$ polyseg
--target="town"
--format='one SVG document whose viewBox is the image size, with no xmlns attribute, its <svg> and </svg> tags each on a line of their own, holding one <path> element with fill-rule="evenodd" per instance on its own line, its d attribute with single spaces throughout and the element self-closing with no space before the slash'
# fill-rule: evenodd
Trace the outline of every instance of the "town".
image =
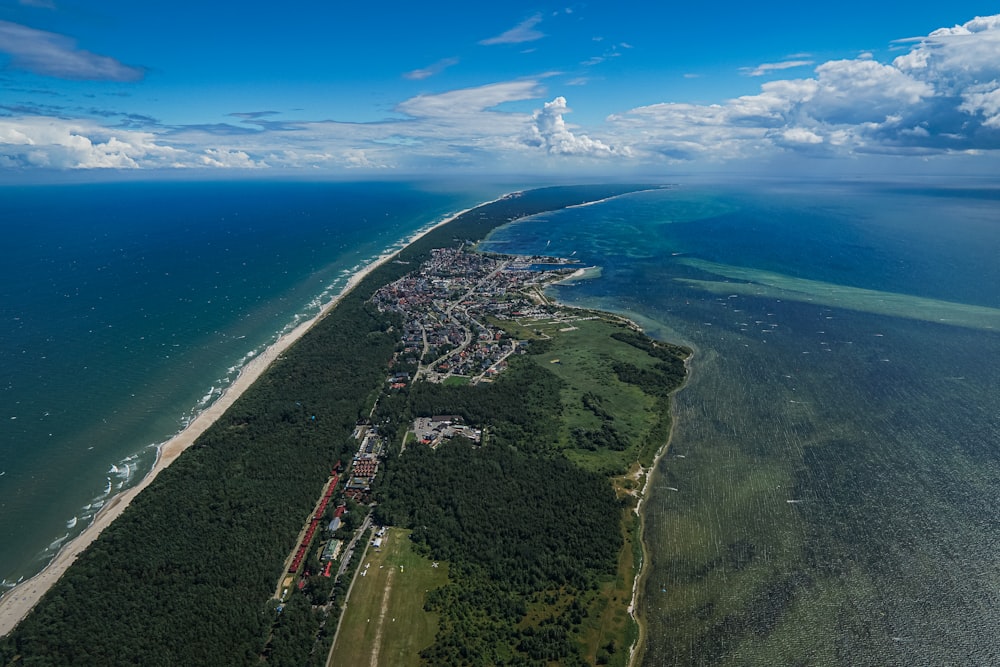
<svg viewBox="0 0 1000 667">
<path fill-rule="evenodd" d="M 542 292 L 543 285 L 583 272 L 572 260 L 537 256 L 527 257 L 483 254 L 463 244 L 458 247 L 432 250 L 432 258 L 417 270 L 378 290 L 373 298 L 380 310 L 400 313 L 404 319 L 401 349 L 395 355 L 392 367 L 411 369 L 394 372 L 388 379 L 390 386 L 397 390 L 417 378 L 433 382 L 455 381 L 472 384 L 489 381 L 504 370 L 507 358 L 518 351 L 519 342 L 498 325 L 501 320 L 525 321 L 560 317 L 559 309 L 552 306 Z"/>
</svg>

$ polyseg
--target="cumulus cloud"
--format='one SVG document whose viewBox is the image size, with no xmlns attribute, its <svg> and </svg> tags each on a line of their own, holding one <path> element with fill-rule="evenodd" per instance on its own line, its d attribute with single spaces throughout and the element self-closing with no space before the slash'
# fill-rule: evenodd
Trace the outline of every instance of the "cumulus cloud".
<svg viewBox="0 0 1000 667">
<path fill-rule="evenodd" d="M 275 123 L 259 118 L 257 112 L 238 114 L 256 125 L 255 129 L 236 132 L 228 125 L 188 125 L 162 129 L 158 138 L 196 155 L 198 164 L 223 166 L 228 163 L 217 154 L 204 154 L 205 147 L 245 152 L 252 160 L 272 168 L 291 169 L 419 169 L 433 163 L 449 169 L 474 167 L 497 168 L 509 159 L 514 162 L 528 150 L 523 141 L 531 125 L 531 113 L 497 109 L 505 104 L 538 98 L 544 92 L 537 79 L 518 80 L 415 96 L 398 104 L 393 110 L 405 117 L 374 122 L 354 123 L 333 121 L 285 120 Z M 246 166 L 234 159 L 232 167 Z"/>
<path fill-rule="evenodd" d="M 516 26 L 494 37 L 482 40 L 478 43 L 481 45 L 513 44 L 534 41 L 543 38 L 545 34 L 535 29 L 535 26 L 542 21 L 542 14 L 535 14 L 535 15 L 523 21 Z"/>
<path fill-rule="evenodd" d="M 962 95 L 962 103 L 959 107 L 960 110 L 974 116 L 982 117 L 983 127 L 1000 129 L 1000 87 L 995 80 L 989 83 L 970 86 Z"/>
<path fill-rule="evenodd" d="M 760 157 L 785 151 L 844 156 L 873 153 L 905 155 L 927 155 L 1000 148 L 1000 16 L 978 18 L 912 41 L 909 51 L 889 63 L 878 62 L 867 52 L 852 60 L 835 60 L 819 64 L 809 78 L 770 81 L 761 86 L 760 92 L 714 105 L 652 104 L 608 117 L 612 135 L 630 139 L 634 151 L 643 156 L 676 159 L 720 159 Z M 786 63 L 763 65 L 749 73 L 776 71 Z M 788 67 L 804 65 L 806 61 L 788 61 Z"/>
<path fill-rule="evenodd" d="M 11 56 L 11 66 L 45 76 L 76 80 L 136 81 L 144 77 L 144 69 L 126 65 L 113 58 L 78 49 L 73 39 L 63 35 L 39 30 L 11 22 L 0 20 L 0 51 Z"/>
<path fill-rule="evenodd" d="M 542 109 L 536 110 L 532 116 L 532 123 L 530 136 L 527 142 L 530 146 L 543 147 L 550 155 L 604 157 L 615 155 L 627 155 L 631 153 L 628 148 L 619 149 L 585 135 L 574 134 L 566 124 L 563 115 L 570 112 L 564 97 L 559 96 L 543 105 Z"/>
<path fill-rule="evenodd" d="M 829 62 L 817 67 L 817 89 L 809 100 L 808 111 L 812 117 L 822 122 L 837 124 L 857 124 L 865 122 L 880 122 L 899 111 L 921 106 L 924 101 L 935 96 L 935 88 L 931 83 L 920 80 L 890 65 L 884 65 L 872 60 L 842 60 Z"/>
<path fill-rule="evenodd" d="M 389 165 L 379 161 L 371 156 L 370 151 L 355 148 L 346 150 L 342 155 L 343 163 L 346 168 L 355 169 L 383 169 L 389 167 Z"/>
<path fill-rule="evenodd" d="M 149 133 L 126 130 L 113 130 L 85 121 L 70 121 L 54 118 L 33 117 L 29 118 L 0 118 L 0 155 L 6 157 L 8 166 L 35 166 L 59 169 L 84 169 L 103 168 L 134 169 L 143 166 L 174 166 L 184 159 L 185 152 L 157 142 L 155 136 Z"/>
<path fill-rule="evenodd" d="M 204 155 L 201 156 L 201 161 L 204 166 L 220 168 L 237 169 L 253 169 L 267 167 L 268 165 L 262 161 L 255 161 L 245 152 L 241 150 L 219 149 L 215 149 L 210 148 L 204 150 Z"/>
</svg>

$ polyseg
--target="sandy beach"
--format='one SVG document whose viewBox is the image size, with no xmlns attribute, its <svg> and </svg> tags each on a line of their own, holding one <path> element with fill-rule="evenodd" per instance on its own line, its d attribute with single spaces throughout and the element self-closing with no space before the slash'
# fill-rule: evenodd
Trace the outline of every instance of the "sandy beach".
<svg viewBox="0 0 1000 667">
<path fill-rule="evenodd" d="M 282 336 L 262 353 L 248 362 L 238 377 L 215 402 L 202 412 L 182 431 L 158 447 L 157 457 L 153 467 L 137 485 L 120 493 L 109 500 L 86 529 L 74 539 L 66 543 L 49 564 L 36 575 L 6 592 L 0 600 L 0 636 L 5 636 L 20 622 L 85 549 L 119 516 L 138 494 L 150 484 L 160 472 L 170 465 L 206 431 L 264 372 L 273 362 L 339 303 L 343 298 L 374 270 L 399 254 L 402 249 L 382 254 L 351 277 L 340 293 L 324 306 L 316 316 Z M 472 209 L 463 210 L 419 231 L 407 240 L 404 248 L 428 233 L 450 222 Z M 480 206 L 499 201 L 502 197 L 479 205 Z"/>
</svg>

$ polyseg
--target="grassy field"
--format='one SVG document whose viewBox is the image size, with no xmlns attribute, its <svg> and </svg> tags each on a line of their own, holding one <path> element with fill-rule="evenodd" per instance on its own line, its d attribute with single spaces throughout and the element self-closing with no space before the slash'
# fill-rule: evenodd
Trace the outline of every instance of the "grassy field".
<svg viewBox="0 0 1000 667">
<path fill-rule="evenodd" d="M 433 568 L 432 562 L 414 553 L 408 530 L 389 528 L 381 550 L 369 549 L 366 561 L 362 564 L 350 596 L 336 644 L 331 655 L 330 665 L 360 667 L 420 665 L 419 652 L 432 643 L 437 630 L 437 615 L 423 611 L 424 593 L 447 583 L 448 575 L 447 563 Z"/>
<path fill-rule="evenodd" d="M 654 397 L 648 396 L 639 387 L 619 381 L 611 365 L 616 361 L 628 363 L 641 368 L 652 368 L 657 360 L 637 348 L 611 337 L 621 326 L 603 319 L 583 319 L 591 315 L 585 311 L 579 311 L 577 317 L 553 323 L 536 323 L 526 328 L 551 337 L 550 349 L 535 358 L 567 383 L 561 394 L 563 422 L 561 433 L 561 444 L 568 459 L 585 468 L 609 474 L 624 474 L 633 462 L 641 458 L 643 444 L 649 432 L 663 419 L 669 419 L 669 415 L 664 415 Z M 572 435 L 574 428 L 593 429 L 600 427 L 602 421 L 584 406 L 583 397 L 588 393 L 598 396 L 603 407 L 615 417 L 615 426 L 631 443 L 625 451 L 602 449 L 591 451 L 576 447 Z"/>
</svg>

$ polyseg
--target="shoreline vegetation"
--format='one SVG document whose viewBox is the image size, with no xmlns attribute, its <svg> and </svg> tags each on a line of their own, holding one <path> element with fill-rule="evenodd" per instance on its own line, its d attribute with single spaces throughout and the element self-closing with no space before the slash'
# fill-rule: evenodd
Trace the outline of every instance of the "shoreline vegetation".
<svg viewBox="0 0 1000 667">
<path fill-rule="evenodd" d="M 291 637 L 313 635 L 323 647 L 325 619 L 316 622 L 310 609 L 293 609 L 300 594 L 277 619 L 263 611 L 282 561 L 301 526 L 300 518 L 314 500 L 316 481 L 335 459 L 351 456 L 353 422 L 380 394 L 386 364 L 395 344 L 391 328 L 370 311 L 368 299 L 378 288 L 402 276 L 433 249 L 484 238 L 493 228 L 537 213 L 590 204 L 657 185 L 554 187 L 510 194 L 452 216 L 414 235 L 403 249 L 384 254 L 354 275 L 336 298 L 249 363 L 235 383 L 181 433 L 159 447 L 155 466 L 140 484 L 116 496 L 81 536 L 66 545 L 42 572 L 0 598 L 0 647 L 3 664 L 64 664 L 68 655 L 81 664 L 149 663 L 151 652 L 178 662 L 213 654 L 220 664 L 244 664 L 265 659 L 271 664 L 322 664 L 326 651 L 287 648 Z M 582 633 L 588 655 L 600 664 L 633 665 L 641 656 L 645 622 L 637 611 L 649 562 L 642 534 L 642 507 L 654 470 L 668 448 L 673 428 L 671 398 L 687 376 L 688 349 L 654 342 L 624 318 L 603 313 L 604 318 L 556 330 L 559 336 L 545 336 L 530 353 L 540 375 L 570 415 L 559 431 L 537 432 L 538 423 L 525 424 L 524 436 L 554 435 L 562 449 L 527 457 L 501 447 L 468 448 L 444 447 L 457 466 L 482 463 L 476 456 L 499 456 L 489 464 L 524 471 L 555 464 L 549 471 L 586 486 L 591 478 L 612 479 L 623 516 L 617 573 L 630 572 L 626 633 L 631 641 L 596 645 L 607 630 Z M 535 592 L 520 617 L 536 625 L 525 627 L 519 650 L 530 656 L 533 645 L 544 646 L 546 629 L 559 630 L 539 615 L 552 612 L 552 624 L 598 612 L 588 623 L 608 626 L 614 611 L 599 591 L 616 590 L 601 562 L 581 581 Z M 586 378 L 581 370 L 591 359 L 571 359 L 582 337 L 601 330 L 597 346 L 585 355 L 598 355 L 622 396 L 582 394 L 590 383 L 599 388 L 600 378 Z M 478 569 L 461 558 L 463 545 L 451 544 L 417 524 L 415 547 L 425 555 L 452 548 L 452 571 L 475 590 Z M 383 481 L 378 508 L 407 524 L 406 495 L 418 491 Z M 601 400 L 639 400 L 644 408 L 609 426 L 619 405 L 602 406 Z M 407 465 L 421 465 L 420 457 L 407 454 L 389 467 L 397 482 L 406 478 Z M 683 363 L 682 377 L 665 384 L 660 374 L 672 362 Z M 187 639 L 173 630 L 193 624 L 212 629 Z M 600 451 L 592 442 L 608 434 L 621 451 Z M 188 531 L 168 524 L 184 513 L 186 500 L 191 521 Z M 571 603 L 575 590 L 586 591 L 590 608 Z M 644 435 L 641 444 L 618 437 L 619 431 Z M 520 590 L 490 591 L 508 602 Z M 202 543 L 217 543 L 222 553 L 207 553 Z M 451 589 L 435 598 L 446 610 Z M 604 432 L 582 428 L 603 421 Z M 134 645 L 136 637 L 155 646 L 151 649 Z M 502 427 L 491 441 L 505 443 Z M 318 365 L 322 380 L 308 377 Z M 266 497 L 266 508 L 248 501 Z M 552 564 L 540 563 L 542 579 Z"/>
<path fill-rule="evenodd" d="M 687 346 L 688 353 L 684 360 L 684 380 L 670 391 L 670 426 L 668 435 L 656 452 L 650 465 L 644 466 L 641 460 L 636 462 L 634 471 L 630 470 L 624 477 L 638 481 L 639 486 L 629 492 L 636 500 L 633 512 L 638 520 L 635 535 L 639 544 L 638 569 L 632 578 L 631 597 L 626 610 L 636 627 L 636 637 L 629 647 L 627 667 L 636 667 L 642 663 L 645 654 L 644 646 L 648 625 L 642 614 L 643 592 L 649 575 L 650 563 L 648 544 L 645 537 L 646 521 L 642 508 L 647 499 L 653 478 L 657 473 L 661 460 L 669 452 L 676 428 L 675 407 L 672 398 L 685 387 L 690 377 L 691 364 L 697 351 Z M 550 284 L 554 285 L 572 284 L 580 280 L 600 276 L 601 267 L 587 266 L 578 269 L 567 276 Z M 642 333 L 643 329 L 638 323 L 624 316 L 604 313 L 618 319 L 634 331 Z M 550 300 L 563 308 L 585 312 L 592 310 Z M 573 208 L 591 206 L 614 197 L 568 207 Z"/>
<path fill-rule="evenodd" d="M 646 502 L 654 475 L 658 474 L 658 468 L 663 457 L 669 453 L 677 425 L 674 400 L 671 400 L 670 430 L 666 440 L 658 451 L 651 466 L 644 468 L 640 465 L 639 473 L 643 478 L 637 495 L 638 500 L 634 511 L 638 518 L 638 531 L 641 547 L 641 561 L 639 570 L 632 582 L 632 596 L 628 608 L 629 613 L 637 625 L 637 638 L 630 648 L 628 667 L 636 667 L 642 664 L 645 653 L 645 639 L 648 632 L 648 623 L 642 613 L 643 594 L 650 572 L 650 554 L 645 534 L 646 530 L 646 517 L 642 512 L 642 506 Z M 685 374 L 683 382 L 673 390 L 671 397 L 676 396 L 687 384 L 691 371 L 691 363 L 697 351 L 689 347 L 691 352 L 684 360 Z"/>
</svg>

